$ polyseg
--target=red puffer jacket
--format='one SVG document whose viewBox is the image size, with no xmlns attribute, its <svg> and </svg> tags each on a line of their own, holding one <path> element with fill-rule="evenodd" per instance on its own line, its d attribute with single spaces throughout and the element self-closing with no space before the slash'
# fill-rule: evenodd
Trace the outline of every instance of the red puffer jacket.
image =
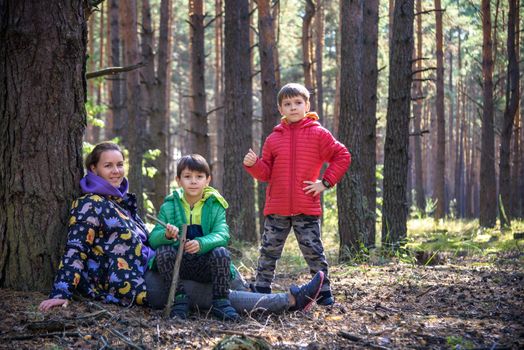
<svg viewBox="0 0 524 350">
<path fill-rule="evenodd" d="M 264 182 L 269 182 L 266 192 L 266 201 L 263 215 L 275 214 L 285 216 L 291 216 L 301 214 L 321 216 L 320 196 L 314 196 L 305 193 L 303 189 L 306 185 L 303 181 L 316 181 L 319 177 L 320 171 L 324 163 L 330 163 L 323 176 L 331 185 L 335 185 L 343 176 L 350 164 L 351 157 L 346 147 L 335 139 L 329 131 L 321 126 L 315 113 L 308 113 L 305 118 L 295 123 L 289 124 L 284 120 L 274 128 L 272 133 L 268 136 L 263 147 L 262 155 L 252 167 L 244 167 L 255 178 Z"/>
</svg>

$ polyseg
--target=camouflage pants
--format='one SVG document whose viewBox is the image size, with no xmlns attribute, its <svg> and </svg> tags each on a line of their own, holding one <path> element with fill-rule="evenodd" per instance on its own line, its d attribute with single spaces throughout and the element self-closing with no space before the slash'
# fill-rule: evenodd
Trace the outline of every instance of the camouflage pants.
<svg viewBox="0 0 524 350">
<path fill-rule="evenodd" d="M 325 272 L 325 279 L 321 291 L 330 291 L 330 283 L 328 277 L 328 264 L 325 256 L 322 242 L 320 236 L 320 220 L 319 216 L 304 215 L 290 216 L 268 215 L 265 220 L 259 259 L 258 262 L 255 287 L 269 288 L 274 278 L 276 263 L 281 256 L 285 242 L 292 227 L 301 251 L 309 267 L 311 274 L 321 271 Z"/>
<path fill-rule="evenodd" d="M 192 254 L 184 253 L 182 259 L 179 275 L 181 279 L 191 280 L 203 283 L 212 283 L 212 291 L 213 299 L 217 299 L 228 298 L 231 278 L 230 267 L 231 260 L 229 250 L 223 247 L 218 247 L 205 254 Z M 165 280 L 167 285 L 171 284 L 173 270 L 178 249 L 171 245 L 159 246 L 156 252 L 156 261 L 158 270 Z M 177 287 L 177 294 L 186 294 L 182 284 L 180 282 Z"/>
</svg>

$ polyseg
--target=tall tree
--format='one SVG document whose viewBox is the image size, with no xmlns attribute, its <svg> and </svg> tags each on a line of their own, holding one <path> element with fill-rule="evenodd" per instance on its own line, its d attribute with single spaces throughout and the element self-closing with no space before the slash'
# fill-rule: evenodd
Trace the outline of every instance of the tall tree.
<svg viewBox="0 0 524 350">
<path fill-rule="evenodd" d="M 376 230 L 375 219 L 377 189 L 376 172 L 376 148 L 377 144 L 376 133 L 377 90 L 378 70 L 377 63 L 378 41 L 378 26 L 379 18 L 378 14 L 379 4 L 379 0 L 364 0 L 362 40 L 363 50 L 361 68 L 363 72 L 362 87 L 362 97 L 363 135 L 361 156 L 363 165 L 362 173 L 363 194 L 367 201 L 366 229 L 367 235 L 366 242 L 369 244 L 374 244 Z"/>
<path fill-rule="evenodd" d="M 324 115 L 323 102 L 323 62 L 324 40 L 324 23 L 325 19 L 324 10 L 324 0 L 317 0 L 316 12 L 315 21 L 315 60 L 316 99 L 316 111 L 322 121 Z"/>
<path fill-rule="evenodd" d="M 213 160 L 211 164 L 213 175 L 212 184 L 221 192 L 223 187 L 223 179 L 224 169 L 223 165 L 224 143 L 224 112 L 223 108 L 224 98 L 223 63 L 223 4 L 222 0 L 216 0 L 215 3 L 215 56 L 214 68 L 215 78 L 214 84 L 215 88 L 214 95 L 214 112 L 210 114 L 209 123 L 210 130 L 215 131 L 210 134 L 210 146 Z"/>
<path fill-rule="evenodd" d="M 190 114 L 189 122 L 190 126 L 189 136 L 191 153 L 196 153 L 201 154 L 204 158 L 209 159 L 210 152 L 210 148 L 208 136 L 208 125 L 206 107 L 205 78 L 205 62 L 204 39 L 204 8 L 202 0 L 189 0 L 189 28 L 190 74 L 190 98 L 189 102 Z"/>
<path fill-rule="evenodd" d="M 413 49 L 414 0 L 396 0 L 394 9 L 393 30 L 389 62 L 390 72 L 388 92 L 389 91 L 387 111 L 386 134 L 384 149 L 384 198 L 382 228 L 382 240 L 396 245 L 407 236 L 407 222 L 408 209 L 406 201 L 406 191 L 408 166 L 409 126 L 411 95 L 412 71 L 411 61 Z"/>
<path fill-rule="evenodd" d="M 152 147 L 160 151 L 158 156 L 153 163 L 157 170 L 153 178 L 154 188 L 151 198 L 155 208 L 159 208 L 163 200 L 169 189 L 168 163 L 169 161 L 169 145 L 168 141 L 169 133 L 169 90 L 171 73 L 171 63 L 170 54 L 172 45 L 171 43 L 172 9 L 171 0 L 161 0 L 160 7 L 160 22 L 158 43 L 156 53 L 156 61 L 155 84 L 153 84 L 150 120 L 150 132 L 152 143 Z"/>
<path fill-rule="evenodd" d="M 519 81 L 520 75 L 516 49 L 516 27 L 517 23 L 516 21 L 517 15 L 516 0 L 509 0 L 509 9 L 507 25 L 507 54 L 508 59 L 506 83 L 506 103 L 504 112 L 503 125 L 501 133 L 500 158 L 499 179 L 499 189 L 501 202 L 499 206 L 500 211 L 499 215 L 501 226 L 511 227 L 511 180 L 510 163 L 511 141 L 515 117 L 518 109 L 520 93 Z"/>
<path fill-rule="evenodd" d="M 481 140 L 480 187 L 480 211 L 479 224 L 483 227 L 494 227 L 496 223 L 497 211 L 496 183 L 495 164 L 494 137 L 494 126 L 493 81 L 493 58 L 491 32 L 491 23 L 490 0 L 481 0 L 481 6 L 482 28 L 483 35 L 482 54 L 483 95 L 482 131 Z"/>
<path fill-rule="evenodd" d="M 363 0 L 340 2 L 341 48 L 340 122 L 339 139 L 350 149 L 352 156 L 352 164 L 350 170 L 339 183 L 337 191 L 337 200 L 338 212 L 346 214 L 338 216 L 340 240 L 339 256 L 342 261 L 348 258 L 348 253 L 359 249 L 362 244 L 369 245 L 366 223 L 367 204 L 363 199 L 362 173 L 364 165 L 361 160 L 363 117 L 362 86 L 362 71 L 363 37 L 362 29 L 363 19 Z"/>
<path fill-rule="evenodd" d="M 125 120 L 123 101 L 123 89 L 122 78 L 120 75 L 111 76 L 111 93 L 110 106 L 113 118 L 113 129 L 111 134 L 113 135 L 122 137 L 124 128 L 124 118 Z M 109 12 L 110 22 L 110 27 L 111 27 L 109 40 L 111 41 L 111 65 L 118 68 L 121 64 L 120 35 L 120 25 L 118 0 L 110 0 L 110 8 Z"/>
<path fill-rule="evenodd" d="M 312 50 L 312 46 L 311 25 L 313 18 L 315 14 L 315 6 L 312 0 L 306 0 L 305 3 L 306 4 L 305 13 L 303 17 L 302 34 L 302 61 L 304 76 L 304 80 L 305 86 L 310 92 L 314 92 L 314 83 L 313 81 L 314 77 L 313 73 Z M 315 111 L 315 98 L 310 99 L 311 109 Z"/>
<path fill-rule="evenodd" d="M 140 83 L 139 70 L 133 70 L 126 73 L 126 85 L 127 97 L 126 104 L 128 117 L 127 130 L 127 141 L 126 146 L 129 150 L 129 173 L 130 187 L 132 191 L 138 194 L 137 201 L 139 211 L 143 212 L 143 196 L 141 195 L 144 191 L 142 171 L 142 166 L 144 149 L 143 142 L 143 133 L 145 126 L 144 117 L 140 110 L 141 102 L 141 88 Z M 139 63 L 138 37 L 137 28 L 137 15 L 136 0 L 131 0 L 120 2 L 123 16 L 121 17 L 124 48 L 124 63 L 127 67 Z"/>
<path fill-rule="evenodd" d="M 417 40 L 415 59 L 415 73 L 416 82 L 414 83 L 415 97 L 415 102 L 413 108 L 413 121 L 415 137 L 413 144 L 414 148 L 414 171 L 415 204 L 419 211 L 424 212 L 426 204 L 423 177 L 423 172 L 421 139 L 422 137 L 421 128 L 423 100 L 422 77 L 423 38 L 422 31 L 422 0 L 416 0 L 416 13 L 418 14 L 416 18 L 417 26 L 416 36 Z"/>
<path fill-rule="evenodd" d="M 436 202 L 436 207 L 434 216 L 435 220 L 444 218 L 446 211 L 445 180 L 445 162 L 446 150 L 445 127 L 444 91 L 443 35 L 442 10 L 440 0 L 434 0 L 435 10 L 436 29 L 435 33 L 436 37 L 436 50 L 437 72 L 437 80 L 436 85 L 437 89 L 436 102 L 437 124 L 437 140 L 436 161 L 434 171 L 435 175 L 434 188 L 434 198 Z"/>
<path fill-rule="evenodd" d="M 231 230 L 232 236 L 242 240 L 256 242 L 258 237 L 255 227 L 254 194 L 254 183 L 252 178 L 242 167 L 243 157 L 252 145 L 252 93 L 250 60 L 246 58 L 250 56 L 249 35 L 249 5 L 248 0 L 225 0 L 225 44 L 224 48 L 225 82 L 225 124 L 228 128 L 224 138 L 224 193 L 228 199 L 230 206 L 227 212 L 227 217 Z"/>
<path fill-rule="evenodd" d="M 261 102 L 262 108 L 262 126 L 261 145 L 272 131 L 273 127 L 278 123 L 279 117 L 279 112 L 277 106 L 277 88 L 275 75 L 274 54 L 274 49 L 276 45 L 275 38 L 275 31 L 273 25 L 273 19 L 271 13 L 270 0 L 258 0 L 258 21 L 259 37 L 258 42 L 261 72 L 262 98 Z M 258 187 L 258 195 L 259 219 L 261 230 L 263 226 L 264 217 L 262 208 L 265 206 L 265 192 L 267 187 L 266 183 L 259 182 Z"/>
<path fill-rule="evenodd" d="M 0 4 L 0 64 L 4 69 L 0 69 L 0 81 L 4 82 L 0 87 L 0 287 L 28 290 L 48 290 L 63 250 L 62 246 L 65 241 L 68 210 L 72 201 L 79 193 L 79 181 L 82 176 L 82 138 L 86 125 L 85 105 L 86 99 L 86 79 L 87 18 L 89 9 L 84 7 L 87 2 L 78 0 L 38 2 L 24 2 L 9 0 Z M 60 16 L 50 16 L 49 13 L 60 13 Z"/>
</svg>

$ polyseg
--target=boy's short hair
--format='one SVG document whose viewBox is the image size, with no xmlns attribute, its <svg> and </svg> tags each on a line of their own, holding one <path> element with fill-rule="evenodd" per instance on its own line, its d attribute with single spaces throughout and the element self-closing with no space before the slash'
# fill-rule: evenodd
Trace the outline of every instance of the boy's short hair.
<svg viewBox="0 0 524 350">
<path fill-rule="evenodd" d="M 306 87 L 300 84 L 296 83 L 288 83 L 281 88 L 277 96 L 278 104 L 280 107 L 284 98 L 289 98 L 299 96 L 303 97 L 306 102 L 308 102 L 310 97 L 310 94 Z"/>
<path fill-rule="evenodd" d="M 177 165 L 177 177 L 180 178 L 181 174 L 184 169 L 188 169 L 192 171 L 202 172 L 206 174 L 206 177 L 209 177 L 211 174 L 210 168 L 207 162 L 204 157 L 198 154 L 193 154 L 184 156 L 178 160 Z"/>
</svg>

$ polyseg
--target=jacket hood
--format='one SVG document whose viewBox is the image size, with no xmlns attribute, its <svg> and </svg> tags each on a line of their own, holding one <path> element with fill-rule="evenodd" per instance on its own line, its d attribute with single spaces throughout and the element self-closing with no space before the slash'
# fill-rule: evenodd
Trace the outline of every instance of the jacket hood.
<svg viewBox="0 0 524 350">
<path fill-rule="evenodd" d="M 224 209 L 227 209 L 229 205 L 225 199 L 217 190 L 210 186 L 208 186 L 204 189 L 203 198 L 203 199 L 207 200 L 208 198 L 212 197 L 220 203 Z M 165 201 L 169 200 L 173 201 L 175 196 L 177 200 L 183 197 L 185 191 L 181 188 L 177 188 L 173 193 L 173 194 L 167 197 Z"/>
<path fill-rule="evenodd" d="M 317 122 L 319 119 L 319 115 L 315 112 L 307 112 L 304 118 L 297 122 L 290 125 L 285 116 L 281 118 L 281 123 L 274 127 L 273 131 L 282 131 L 282 130 L 290 128 L 291 126 L 299 128 L 306 127 L 314 126 L 318 126 L 321 125 Z"/>
<path fill-rule="evenodd" d="M 121 185 L 117 188 L 113 186 L 107 181 L 101 177 L 95 175 L 92 171 L 88 170 L 87 175 L 80 180 L 80 184 L 83 194 L 92 193 L 102 195 L 109 195 L 118 197 L 123 198 L 127 194 L 128 188 L 128 180 L 124 177 Z"/>
</svg>

